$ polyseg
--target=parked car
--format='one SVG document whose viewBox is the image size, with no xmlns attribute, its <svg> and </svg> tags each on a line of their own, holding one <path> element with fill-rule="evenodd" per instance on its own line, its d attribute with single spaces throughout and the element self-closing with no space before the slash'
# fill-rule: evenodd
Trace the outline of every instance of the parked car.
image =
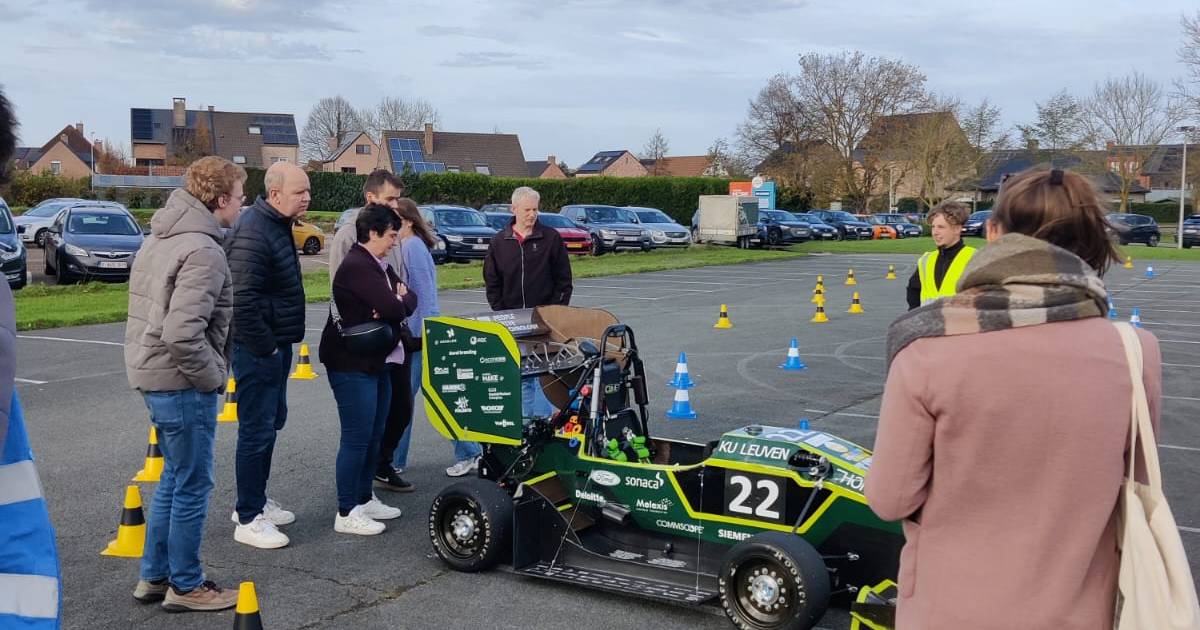
<svg viewBox="0 0 1200 630">
<path fill-rule="evenodd" d="M 292 232 L 295 247 L 307 255 L 314 255 L 319 253 L 323 249 L 325 241 L 325 234 L 321 228 L 314 224 L 300 220 L 297 220 L 293 223 Z"/>
<path fill-rule="evenodd" d="M 637 220 L 638 224 L 650 231 L 652 243 L 656 247 L 688 247 L 692 241 L 690 231 L 661 210 L 652 208 L 631 206 L 625 208 L 632 211 Z"/>
<path fill-rule="evenodd" d="M 814 240 L 835 240 L 838 236 L 838 230 L 832 226 L 822 221 L 816 216 L 810 213 L 793 212 L 792 214 L 800 221 L 807 223 L 810 227 L 811 237 Z"/>
<path fill-rule="evenodd" d="M 983 210 L 970 214 L 961 229 L 961 236 L 977 236 L 982 237 L 986 235 L 986 223 L 992 214 L 992 210 Z"/>
<path fill-rule="evenodd" d="M 498 232 L 509 226 L 513 220 L 513 216 L 510 212 L 492 211 L 480 211 L 483 212 L 485 220 L 488 226 L 492 228 Z"/>
<path fill-rule="evenodd" d="M 14 219 L 18 234 L 24 243 L 34 243 L 39 247 L 43 247 L 48 228 L 52 225 L 57 214 L 64 208 L 74 203 L 79 203 L 85 201 L 77 198 L 53 198 L 45 200 Z"/>
<path fill-rule="evenodd" d="M 1182 243 L 1183 248 L 1191 248 L 1193 245 L 1200 244 L 1200 215 L 1193 214 L 1185 219 L 1181 229 Z"/>
<path fill-rule="evenodd" d="M 915 237 L 921 236 L 923 232 L 920 225 L 909 221 L 905 215 L 894 213 L 883 213 L 874 215 L 869 219 L 869 223 L 887 225 L 895 229 L 898 238 Z"/>
<path fill-rule="evenodd" d="M 1106 216 L 1110 227 L 1110 235 L 1122 245 L 1133 243 L 1144 243 L 1150 247 L 1156 247 L 1161 239 L 1161 232 L 1156 221 L 1150 216 L 1135 214 L 1112 213 Z"/>
<path fill-rule="evenodd" d="M 453 261 L 484 258 L 492 239 L 498 231 L 488 226 L 483 213 L 468 207 L 452 205 L 429 205 L 420 207 L 423 216 L 444 243 L 447 261 Z"/>
<path fill-rule="evenodd" d="M 480 211 L 486 213 L 506 213 L 511 215 L 511 204 L 505 203 L 495 203 L 493 204 L 486 204 L 480 208 Z"/>
<path fill-rule="evenodd" d="M 829 210 L 813 210 L 808 213 L 815 216 L 825 223 L 837 229 L 837 240 L 852 238 L 857 239 L 871 239 L 873 235 L 873 227 L 864 221 L 858 219 L 848 212 Z"/>
<path fill-rule="evenodd" d="M 128 280 L 131 265 L 144 239 L 144 234 L 131 213 L 123 207 L 83 203 L 73 205 L 60 212 L 47 233 L 45 244 L 45 273 L 49 276 L 57 276 L 57 284 L 66 284 L 78 280 L 91 280 L 96 279 L 122 281 Z"/>
<path fill-rule="evenodd" d="M 593 240 L 590 232 L 583 226 L 562 215 L 553 213 L 539 213 L 538 220 L 545 226 L 557 231 L 562 239 L 569 254 L 588 255 L 592 253 L 593 245 Z"/>
<path fill-rule="evenodd" d="M 560 210 L 560 214 L 585 227 L 590 233 L 593 240 L 592 253 L 598 255 L 610 251 L 621 249 L 639 249 L 649 252 L 653 247 L 649 230 L 645 229 L 637 223 L 637 219 L 633 212 L 621 207 L 602 205 L 567 205 Z"/>
<path fill-rule="evenodd" d="M 779 210 L 759 210 L 757 226 L 759 242 L 765 246 L 779 246 L 807 241 L 811 236 L 812 232 L 809 224 L 803 222 L 790 212 Z"/>
<path fill-rule="evenodd" d="M 4 275 L 11 289 L 18 290 L 24 287 L 27 281 L 27 251 L 17 232 L 11 211 L 4 200 L 0 197 L 0 270 Z"/>
</svg>

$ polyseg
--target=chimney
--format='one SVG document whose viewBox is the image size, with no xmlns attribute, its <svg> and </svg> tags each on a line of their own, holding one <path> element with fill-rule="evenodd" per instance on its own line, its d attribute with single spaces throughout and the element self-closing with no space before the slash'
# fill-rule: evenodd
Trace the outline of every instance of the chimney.
<svg viewBox="0 0 1200 630">
<path fill-rule="evenodd" d="M 424 148 L 425 159 L 431 159 L 433 152 L 433 137 L 434 129 L 433 124 L 425 122 L 424 127 L 423 150 Z"/>
<path fill-rule="evenodd" d="M 1027 140 L 1027 150 L 1032 153 L 1036 153 L 1039 149 L 1039 142 L 1036 138 L 1031 138 Z"/>
<path fill-rule="evenodd" d="M 215 107 L 211 105 L 210 104 L 207 108 L 210 113 L 212 113 L 215 111 Z"/>
<path fill-rule="evenodd" d="M 558 163 L 555 155 L 551 154 L 550 156 L 549 154 L 547 161 L 548 165 L 557 165 Z"/>
<path fill-rule="evenodd" d="M 181 97 L 177 97 L 173 99 L 173 127 L 186 127 L 186 99 Z"/>
<path fill-rule="evenodd" d="M 1115 147 L 1115 143 L 1112 141 L 1106 141 L 1106 150 L 1110 152 L 1112 152 L 1113 151 Z"/>
<path fill-rule="evenodd" d="M 82 135 L 83 133 L 84 135 L 84 123 L 78 121 L 75 125 L 76 130 Z"/>
<path fill-rule="evenodd" d="M 338 139 L 332 136 L 327 139 L 327 147 L 330 152 L 331 153 L 337 149 L 339 145 Z"/>
</svg>

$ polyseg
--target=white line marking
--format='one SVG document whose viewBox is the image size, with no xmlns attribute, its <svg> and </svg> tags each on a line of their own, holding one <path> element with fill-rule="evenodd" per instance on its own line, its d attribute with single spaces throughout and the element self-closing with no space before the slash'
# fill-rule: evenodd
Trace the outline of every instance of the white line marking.
<svg viewBox="0 0 1200 630">
<path fill-rule="evenodd" d="M 657 297 L 651 298 L 647 297 L 625 296 L 614 296 L 610 295 L 606 296 L 584 295 L 572 293 L 572 299 L 577 297 L 584 298 L 607 299 L 628 299 L 652 301 L 656 301 L 662 299 L 661 297 Z M 486 293 L 486 291 L 481 289 L 463 289 L 464 292 L 479 293 Z"/>
<path fill-rule="evenodd" d="M 1193 327 L 1200 327 L 1200 324 L 1175 323 L 1171 322 L 1152 322 L 1142 321 L 1143 325 L 1166 326 Z"/>
<path fill-rule="evenodd" d="M 839 411 L 833 412 L 815 409 L 804 409 L 803 411 L 810 413 L 828 415 L 836 415 L 872 419 L 878 419 L 879 415 L 860 414 L 856 413 Z"/>
<path fill-rule="evenodd" d="M 27 379 L 17 377 L 13 380 L 18 383 L 23 383 L 27 384 L 40 385 L 47 384 L 47 381 L 41 381 L 37 380 Z"/>
<path fill-rule="evenodd" d="M 1170 445 L 1160 444 L 1159 448 L 1178 450 L 1200 452 L 1200 448 L 1174 445 Z"/>
<path fill-rule="evenodd" d="M 1175 400 L 1196 401 L 1200 401 L 1200 398 L 1190 397 L 1175 396 L 1171 396 L 1163 395 L 1162 398 L 1164 399 Z"/>
<path fill-rule="evenodd" d="M 482 305 L 490 305 L 486 302 L 475 301 L 453 300 L 439 300 L 439 303 L 461 304 Z"/>
<path fill-rule="evenodd" d="M 1200 365 L 1184 364 L 1165 363 L 1161 363 L 1162 366 L 1171 367 L 1194 368 L 1200 368 Z"/>
<path fill-rule="evenodd" d="M 105 345 L 123 347 L 123 343 L 94 340 L 89 340 L 65 338 L 43 336 L 25 335 L 17 335 L 18 338 L 25 339 L 40 340 L 57 341 L 81 343 L 88 344 Z"/>
<path fill-rule="evenodd" d="M 1200 341 L 1175 340 L 1173 339 L 1159 339 L 1159 343 L 1172 343 L 1195 344 L 1200 344 Z"/>
<path fill-rule="evenodd" d="M 717 290 L 695 289 L 689 289 L 673 287 L 669 288 L 661 287 L 614 286 L 600 285 L 590 285 L 574 284 L 574 288 L 590 288 L 603 289 L 626 290 L 634 289 L 635 290 L 642 290 L 660 292 L 685 292 L 708 293 L 713 293 Z"/>
<path fill-rule="evenodd" d="M 1200 534 L 1200 528 L 1196 528 L 1180 526 L 1179 525 L 1178 529 L 1184 532 L 1198 534 Z"/>
</svg>

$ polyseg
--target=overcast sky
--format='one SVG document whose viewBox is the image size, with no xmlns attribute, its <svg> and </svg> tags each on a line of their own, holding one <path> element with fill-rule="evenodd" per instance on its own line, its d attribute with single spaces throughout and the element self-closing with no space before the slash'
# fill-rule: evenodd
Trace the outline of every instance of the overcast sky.
<svg viewBox="0 0 1200 630">
<path fill-rule="evenodd" d="M 674 155 L 702 154 L 716 136 L 732 137 L 750 99 L 772 74 L 793 70 L 800 52 L 856 49 L 913 63 L 925 71 L 930 89 L 974 102 L 986 96 L 1002 108 L 1008 123 L 1027 121 L 1034 115 L 1034 103 L 1064 87 L 1082 96 L 1100 79 L 1137 70 L 1165 83 L 1184 73 L 1176 54 L 1181 42 L 1180 15 L 1197 10 L 1195 0 L 1143 2 L 1014 0 L 983 9 L 963 1 L 841 2 L 790 0 L 491 0 L 484 2 L 277 0 L 0 0 L 0 83 L 18 110 L 23 145 L 40 145 L 65 124 L 83 121 L 88 132 L 129 143 L 129 107 L 169 108 L 173 97 L 186 97 L 190 108 L 213 105 L 219 110 L 294 113 L 299 127 L 318 98 L 340 93 L 357 106 L 372 104 L 383 96 L 422 96 L 440 109 L 443 130 L 518 133 L 527 159 L 556 155 L 575 168 L 599 150 L 639 149 L 660 126 Z"/>
</svg>

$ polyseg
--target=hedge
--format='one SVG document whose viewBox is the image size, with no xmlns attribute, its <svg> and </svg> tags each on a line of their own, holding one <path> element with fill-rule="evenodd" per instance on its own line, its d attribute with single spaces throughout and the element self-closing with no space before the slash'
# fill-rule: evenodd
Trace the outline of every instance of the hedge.
<svg viewBox="0 0 1200 630">
<path fill-rule="evenodd" d="M 48 172 L 36 174 L 28 171 L 16 171 L 8 185 L 0 190 L 0 194 L 10 206 L 34 206 L 46 199 L 60 197 L 91 198 L 90 178 L 69 178 L 52 175 Z"/>
<path fill-rule="evenodd" d="M 1163 203 L 1133 203 L 1129 204 L 1129 212 L 1143 215 L 1150 216 L 1160 223 L 1169 223 L 1173 224 L 1178 223 L 1179 215 L 1179 206 L 1177 200 L 1173 202 Z M 1193 214 L 1193 208 L 1192 204 L 1185 204 L 1184 217 Z"/>
</svg>

